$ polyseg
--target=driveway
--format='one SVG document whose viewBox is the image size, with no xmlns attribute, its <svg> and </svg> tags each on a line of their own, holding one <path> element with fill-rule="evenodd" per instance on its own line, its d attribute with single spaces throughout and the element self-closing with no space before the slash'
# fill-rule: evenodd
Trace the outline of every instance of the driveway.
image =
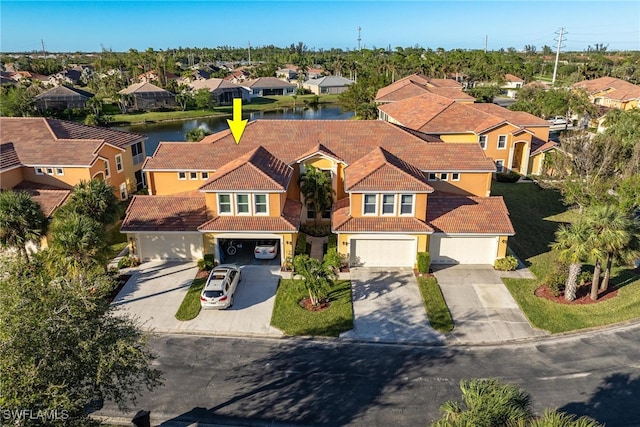
<svg viewBox="0 0 640 427">
<path fill-rule="evenodd" d="M 434 266 L 434 272 L 454 321 L 454 330 L 448 335 L 448 339 L 454 343 L 460 344 L 495 343 L 546 335 L 547 333 L 532 327 L 492 266 L 478 265 L 456 265 L 454 266 Z"/>
<path fill-rule="evenodd" d="M 341 334 L 341 337 L 365 341 L 411 343 L 429 343 L 440 344 L 444 343 L 444 336 L 433 329 L 429 323 L 414 274 L 412 269 L 364 268 L 351 268 L 350 274 L 352 285 L 352 292 L 354 316 L 354 329 Z"/>
<path fill-rule="evenodd" d="M 138 318 L 143 328 L 160 333 L 186 333 L 231 336 L 283 336 L 280 331 L 270 326 L 270 322 L 279 276 L 279 266 L 241 266 L 242 280 L 237 289 L 233 307 L 227 310 L 201 310 L 198 316 L 190 321 L 179 321 L 174 317 L 197 271 L 196 263 L 148 262 L 132 271 L 133 275 L 119 293 L 112 303 L 120 313 L 128 313 Z"/>
</svg>

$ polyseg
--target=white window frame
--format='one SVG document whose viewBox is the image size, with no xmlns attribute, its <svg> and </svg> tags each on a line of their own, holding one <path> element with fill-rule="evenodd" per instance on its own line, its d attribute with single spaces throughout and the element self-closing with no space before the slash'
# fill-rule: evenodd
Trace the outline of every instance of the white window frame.
<svg viewBox="0 0 640 427">
<path fill-rule="evenodd" d="M 49 175 L 53 176 L 54 174 L 54 168 L 51 167 L 47 167 L 46 170 L 46 174 Z"/>
<path fill-rule="evenodd" d="M 365 216 L 377 216 L 378 214 L 378 194 L 366 193 L 365 192 L 362 196 L 362 215 Z M 366 200 L 367 196 L 373 196 L 375 200 L 374 201 L 373 203 L 374 207 L 374 212 L 372 213 L 367 213 L 365 212 L 365 208 L 366 206 L 371 204 L 372 203 L 367 203 Z"/>
<path fill-rule="evenodd" d="M 483 150 L 486 150 L 487 146 L 488 136 L 486 135 L 479 135 L 478 138 L 478 142 Z"/>
<path fill-rule="evenodd" d="M 252 199 L 253 203 L 252 206 L 254 215 L 259 216 L 268 216 L 269 214 L 269 197 L 268 193 L 255 193 L 253 194 L 252 195 Z M 265 208 L 266 208 L 265 212 L 257 212 L 256 206 L 257 207 L 259 202 L 255 201 L 257 196 L 262 196 L 266 197 L 264 203 L 260 203 L 260 204 L 264 204 Z"/>
<path fill-rule="evenodd" d="M 504 159 L 496 159 L 495 161 L 496 169 L 497 173 L 503 173 L 504 171 L 505 166 L 504 165 Z M 498 163 L 502 164 L 499 167 Z"/>
<path fill-rule="evenodd" d="M 56 175 L 59 176 L 64 176 L 64 168 L 58 167 L 54 168 L 56 169 Z"/>
<path fill-rule="evenodd" d="M 416 198 L 415 194 L 410 194 L 404 193 L 406 194 L 400 194 L 398 198 L 398 215 L 401 216 L 414 216 L 415 214 L 415 204 Z M 411 197 L 411 212 L 409 213 L 402 213 L 402 208 L 403 204 L 402 200 L 404 196 L 408 196 Z"/>
<path fill-rule="evenodd" d="M 439 173 L 439 175 L 438 180 L 443 181 L 448 181 L 448 173 Z"/>
<path fill-rule="evenodd" d="M 233 194 L 231 193 L 220 193 L 218 194 L 217 195 L 217 209 L 218 215 L 222 216 L 225 215 L 233 215 L 234 213 L 233 198 Z M 229 212 L 222 212 L 221 209 L 221 205 L 223 204 L 221 201 L 221 196 L 227 196 L 229 197 L 229 201 L 224 203 L 225 205 L 229 204 Z"/>
<path fill-rule="evenodd" d="M 252 215 L 251 202 L 251 193 L 235 193 L 234 201 L 235 203 L 235 211 L 236 215 L 241 216 L 248 216 Z M 241 212 L 239 211 L 239 207 L 240 205 L 244 205 L 246 203 L 239 203 L 238 198 L 241 196 L 247 196 L 247 203 L 246 201 L 247 208 L 247 212 Z"/>
<path fill-rule="evenodd" d="M 505 150 L 507 147 L 507 139 L 508 139 L 506 134 L 501 134 L 503 135 L 498 135 L 497 144 L 497 149 L 500 150 Z M 502 147 L 500 147 L 501 136 L 502 137 L 504 137 L 504 146 Z"/>
<path fill-rule="evenodd" d="M 179 171 L 178 173 L 177 171 L 178 180 L 186 180 L 187 178 L 187 173 L 184 171 Z"/>
<path fill-rule="evenodd" d="M 122 156 L 121 154 L 117 154 L 115 157 L 116 171 L 119 173 L 123 171 L 123 167 Z"/>
<path fill-rule="evenodd" d="M 209 172 L 201 172 L 201 180 L 208 180 L 209 178 Z"/>
<path fill-rule="evenodd" d="M 34 167 L 35 173 L 37 175 L 44 175 L 44 169 L 41 167 Z"/>
<path fill-rule="evenodd" d="M 120 186 L 119 191 L 120 189 L 120 196 L 121 200 L 126 200 L 128 197 L 128 193 L 126 183 L 121 183 Z M 124 192 L 124 197 L 123 195 Z"/>
<path fill-rule="evenodd" d="M 397 196 L 396 194 L 382 194 L 380 198 L 380 212 L 382 216 L 396 216 L 396 212 Z M 389 196 L 393 197 L 392 198 L 392 202 L 391 204 L 392 208 L 392 212 L 390 213 L 385 213 L 384 210 L 385 205 L 384 201 L 385 197 Z"/>
<path fill-rule="evenodd" d="M 105 176 L 107 178 L 109 178 L 111 176 L 109 160 L 104 160 Z"/>
<path fill-rule="evenodd" d="M 437 173 L 433 172 L 429 172 L 431 173 L 428 173 L 428 181 L 437 181 Z"/>
<path fill-rule="evenodd" d="M 191 171 L 190 173 L 189 171 L 189 180 L 198 180 L 198 173 L 196 172 Z"/>
<path fill-rule="evenodd" d="M 451 181 L 460 181 L 460 173 L 458 172 L 453 172 L 451 175 Z"/>
</svg>

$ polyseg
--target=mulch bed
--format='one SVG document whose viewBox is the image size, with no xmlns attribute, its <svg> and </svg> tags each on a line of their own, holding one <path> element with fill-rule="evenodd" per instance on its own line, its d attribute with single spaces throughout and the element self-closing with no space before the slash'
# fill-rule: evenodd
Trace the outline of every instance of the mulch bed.
<svg viewBox="0 0 640 427">
<path fill-rule="evenodd" d="M 310 298 L 309 297 L 305 297 L 299 301 L 299 305 L 303 308 L 309 311 L 318 312 L 324 311 L 325 310 L 329 308 L 331 304 L 330 301 L 326 300 L 320 301 L 318 305 L 316 306 L 313 305 Z"/>
<path fill-rule="evenodd" d="M 118 283 L 117 285 L 111 292 L 109 296 L 109 301 L 113 301 L 120 291 L 124 286 L 131 276 L 130 274 L 123 274 L 118 276 L 117 281 L 118 279 Z"/>
<path fill-rule="evenodd" d="M 205 270 L 201 271 L 198 271 L 197 276 L 196 274 L 196 279 L 205 278 L 207 278 L 209 273 L 209 271 Z"/>
<path fill-rule="evenodd" d="M 535 290 L 535 294 L 537 297 L 544 298 L 559 304 L 576 305 L 593 304 L 613 298 L 617 296 L 618 290 L 614 288 L 610 288 L 605 291 L 600 291 L 598 294 L 598 299 L 595 301 L 590 298 L 590 283 L 586 285 L 578 287 L 575 300 L 570 302 L 564 299 L 564 294 L 560 294 L 559 296 L 554 296 L 549 290 L 545 284 Z"/>
</svg>

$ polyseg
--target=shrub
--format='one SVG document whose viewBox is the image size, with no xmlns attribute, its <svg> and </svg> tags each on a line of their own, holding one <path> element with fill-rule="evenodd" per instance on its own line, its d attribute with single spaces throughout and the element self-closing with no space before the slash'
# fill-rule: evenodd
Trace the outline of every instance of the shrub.
<svg viewBox="0 0 640 427">
<path fill-rule="evenodd" d="M 197 262 L 198 269 L 201 271 L 210 271 L 215 265 L 214 255 L 212 254 L 205 254 L 203 259 L 199 259 Z"/>
<path fill-rule="evenodd" d="M 593 274 L 590 272 L 586 271 L 582 271 L 578 277 L 578 286 L 584 286 L 591 282 L 593 278 Z"/>
<path fill-rule="evenodd" d="M 306 253 L 306 248 L 307 244 L 306 239 L 306 234 L 302 233 L 299 233 L 298 238 L 297 240 L 294 254 L 297 255 L 301 255 Z"/>
<path fill-rule="evenodd" d="M 569 271 L 569 264 L 559 262 L 554 264 L 552 271 L 548 273 L 544 280 L 544 282 L 551 293 L 555 296 L 559 296 L 563 292 L 566 281 L 568 277 Z"/>
<path fill-rule="evenodd" d="M 315 237 L 322 237 L 330 235 L 331 228 L 330 224 L 302 224 L 300 229 L 302 232 Z"/>
<path fill-rule="evenodd" d="M 417 257 L 418 272 L 421 273 L 427 273 L 429 272 L 430 262 L 430 256 L 429 252 L 418 252 Z"/>
<path fill-rule="evenodd" d="M 341 264 L 341 257 L 336 247 L 332 247 L 334 248 L 329 248 L 323 258 L 323 265 L 335 272 L 339 272 Z"/>
<path fill-rule="evenodd" d="M 328 238 L 328 242 L 327 247 L 328 250 L 332 248 L 337 248 L 337 235 L 335 234 L 329 234 Z"/>
<path fill-rule="evenodd" d="M 494 263 L 494 269 L 502 271 L 511 271 L 516 270 L 517 266 L 518 266 L 518 262 L 516 258 L 510 255 L 507 256 L 507 257 L 496 259 Z"/>
<path fill-rule="evenodd" d="M 140 265 L 140 261 L 137 257 L 131 256 L 128 256 L 124 257 L 119 260 L 117 265 L 119 269 L 126 268 L 135 267 L 139 265 Z"/>
<path fill-rule="evenodd" d="M 496 173 L 496 181 L 504 183 L 514 183 L 518 181 L 520 179 L 521 175 L 516 172 L 512 171 L 508 173 Z"/>
</svg>

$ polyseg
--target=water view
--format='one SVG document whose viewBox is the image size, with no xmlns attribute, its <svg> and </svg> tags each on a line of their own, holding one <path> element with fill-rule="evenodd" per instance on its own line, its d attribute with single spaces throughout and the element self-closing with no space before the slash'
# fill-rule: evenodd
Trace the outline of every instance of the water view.
<svg viewBox="0 0 640 427">
<path fill-rule="evenodd" d="M 185 136 L 187 132 L 199 126 L 211 134 L 228 128 L 227 117 L 213 117 L 211 118 L 202 118 L 141 125 L 123 126 L 113 127 L 116 129 L 145 134 L 149 137 L 146 142 L 146 155 L 151 156 L 161 141 L 185 141 Z M 354 112 L 343 112 L 339 106 L 320 106 L 316 108 L 293 107 L 271 112 L 257 112 L 243 115 L 243 117 L 253 121 L 258 119 L 283 120 L 347 120 L 354 116 Z"/>
</svg>

